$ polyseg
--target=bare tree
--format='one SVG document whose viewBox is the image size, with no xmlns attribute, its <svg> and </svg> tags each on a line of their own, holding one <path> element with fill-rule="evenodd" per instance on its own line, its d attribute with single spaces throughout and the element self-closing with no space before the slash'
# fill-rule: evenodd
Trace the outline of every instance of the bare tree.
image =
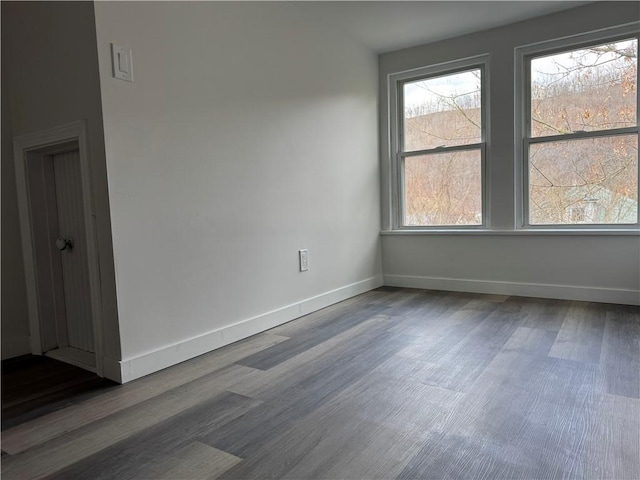
<svg viewBox="0 0 640 480">
<path fill-rule="evenodd" d="M 529 157 L 530 201 L 530 219 L 532 223 L 622 223 L 635 221 L 638 204 L 638 154 L 637 135 L 618 135 L 587 139 L 541 143 L 532 146 Z M 583 131 L 604 130 L 636 125 L 637 41 L 626 41 L 591 47 L 532 61 L 531 104 L 532 136 L 537 137 Z M 405 162 L 405 216 L 408 224 L 479 224 L 481 208 L 480 152 L 469 151 L 407 158 Z M 480 142 L 481 122 L 480 78 L 477 70 L 475 86 L 468 82 L 461 89 L 437 90 L 427 81 L 413 84 L 425 92 L 425 101 L 405 109 L 404 138 L 406 151 Z"/>
</svg>

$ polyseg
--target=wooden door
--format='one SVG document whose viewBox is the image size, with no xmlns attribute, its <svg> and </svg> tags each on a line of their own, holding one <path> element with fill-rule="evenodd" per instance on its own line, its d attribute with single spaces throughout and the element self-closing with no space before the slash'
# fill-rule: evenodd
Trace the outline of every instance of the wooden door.
<svg viewBox="0 0 640 480">
<path fill-rule="evenodd" d="M 58 236 L 55 241 L 61 259 L 68 346 L 89 352 L 95 352 L 89 281 L 88 258 L 85 237 L 84 215 L 82 197 L 82 185 L 78 150 L 51 155 L 54 173 L 58 227 Z"/>
</svg>

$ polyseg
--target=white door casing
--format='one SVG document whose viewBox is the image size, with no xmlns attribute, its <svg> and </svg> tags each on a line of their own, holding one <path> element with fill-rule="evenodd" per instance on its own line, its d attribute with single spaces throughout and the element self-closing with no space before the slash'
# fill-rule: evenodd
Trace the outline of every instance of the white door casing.
<svg viewBox="0 0 640 480">
<path fill-rule="evenodd" d="M 42 354 L 45 350 L 42 340 L 42 320 L 39 304 L 38 278 L 36 268 L 40 259 L 35 258 L 34 226 L 30 211 L 29 177 L 26 163 L 49 156 L 70 151 L 69 144 L 76 144 L 78 168 L 75 174 L 80 181 L 80 191 L 75 193 L 76 197 L 74 201 L 81 203 L 79 229 L 77 242 L 83 244 L 86 261 L 86 277 L 83 296 L 87 301 L 87 305 L 73 308 L 89 311 L 91 319 L 88 329 L 71 340 L 85 346 L 93 344 L 95 352 L 95 367 L 89 369 L 103 376 L 103 358 L 99 270 L 95 229 L 95 217 L 93 213 L 90 174 L 90 161 L 88 155 L 86 120 L 72 123 L 33 133 L 14 137 L 14 157 L 16 169 L 17 191 L 28 302 L 31 349 L 33 354 Z M 52 229 L 53 221 L 50 217 L 47 229 Z M 61 158 L 60 169 L 64 168 L 65 160 Z M 51 194 L 55 192 L 49 192 L 45 198 L 52 200 Z M 67 307 L 56 304 L 58 309 Z M 65 269 L 63 261 L 60 268 Z M 67 164 L 73 160 L 67 159 Z M 92 336 L 92 342 L 87 338 Z"/>
</svg>

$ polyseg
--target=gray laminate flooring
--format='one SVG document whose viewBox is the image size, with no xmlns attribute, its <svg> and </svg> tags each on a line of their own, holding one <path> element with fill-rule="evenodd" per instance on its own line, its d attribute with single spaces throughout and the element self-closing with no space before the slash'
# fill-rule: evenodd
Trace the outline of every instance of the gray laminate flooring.
<svg viewBox="0 0 640 480">
<path fill-rule="evenodd" d="M 640 307 L 606 304 L 390 288 L 381 288 L 332 306 L 240 342 L 122 386 L 118 386 L 2 432 L 2 478 L 119 479 L 281 479 L 640 479 Z"/>
</svg>

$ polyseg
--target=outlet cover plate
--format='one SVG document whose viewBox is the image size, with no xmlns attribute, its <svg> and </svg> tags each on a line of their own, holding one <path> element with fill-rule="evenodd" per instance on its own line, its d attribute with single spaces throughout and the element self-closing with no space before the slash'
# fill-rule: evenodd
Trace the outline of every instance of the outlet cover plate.
<svg viewBox="0 0 640 480">
<path fill-rule="evenodd" d="M 308 249 L 303 249 L 299 251 L 299 264 L 300 272 L 303 272 L 308 271 L 309 267 Z"/>
</svg>

